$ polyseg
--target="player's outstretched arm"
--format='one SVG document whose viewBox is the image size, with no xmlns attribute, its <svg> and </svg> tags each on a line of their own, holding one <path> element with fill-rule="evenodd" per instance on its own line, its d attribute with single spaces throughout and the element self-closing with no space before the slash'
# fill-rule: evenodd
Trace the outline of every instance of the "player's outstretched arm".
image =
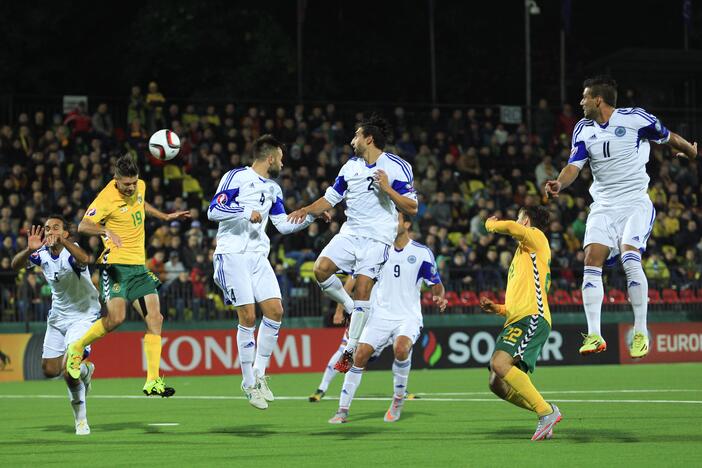
<svg viewBox="0 0 702 468">
<path fill-rule="evenodd" d="M 287 215 L 287 221 L 294 224 L 299 224 L 304 222 L 309 215 L 315 218 L 324 215 L 322 214 L 335 206 L 324 197 L 322 197 L 311 204 L 307 206 L 294 211 Z"/>
<path fill-rule="evenodd" d="M 567 164 L 562 170 L 556 180 L 550 180 L 545 183 L 545 193 L 549 196 L 556 198 L 558 197 L 560 192 L 570 186 L 578 176 L 580 171 L 579 167 L 573 164 Z"/>
<path fill-rule="evenodd" d="M 46 239 L 47 246 L 56 242 L 60 243 L 63 247 L 67 249 L 74 259 L 78 266 L 83 267 L 87 265 L 90 261 L 90 256 L 78 245 L 68 238 L 66 238 L 59 236 L 49 236 L 56 238 Z"/>
<path fill-rule="evenodd" d="M 111 240 L 114 245 L 118 248 L 122 246 L 121 239 L 119 236 L 103 226 L 95 223 L 87 219 L 83 219 L 80 223 L 78 227 L 78 231 L 80 234 L 92 236 L 100 236 L 105 237 Z"/>
<path fill-rule="evenodd" d="M 444 312 L 446 308 L 448 302 L 445 296 L 445 289 L 442 283 L 438 283 L 431 286 L 432 299 L 435 304 L 440 308 L 440 312 Z"/>
<path fill-rule="evenodd" d="M 395 204 L 398 210 L 408 215 L 413 216 L 417 214 L 418 210 L 418 204 L 416 200 L 400 194 L 391 186 L 387 173 L 381 169 L 378 169 L 375 173 L 375 179 L 378 184 L 379 189 L 388 194 L 388 195 Z"/>
<path fill-rule="evenodd" d="M 670 131 L 669 135 L 669 139 L 667 143 L 675 152 L 675 156 L 681 157 L 686 157 L 692 160 L 696 158 L 698 153 L 697 146 L 697 142 L 691 143 L 686 140 L 686 139 L 679 135 L 674 132 Z"/>
<path fill-rule="evenodd" d="M 486 312 L 504 316 L 506 313 L 506 308 L 504 304 L 499 304 L 495 303 L 486 297 L 481 297 L 480 302 L 480 306 L 482 310 Z"/>
<path fill-rule="evenodd" d="M 38 249 L 43 245 L 42 237 L 43 227 L 34 225 L 30 229 L 27 240 L 27 247 L 21 251 L 18 252 L 13 258 L 11 262 L 11 268 L 16 271 L 21 270 L 27 263 L 27 261 L 31 253 Z"/>
<path fill-rule="evenodd" d="M 154 217 L 162 221 L 167 222 L 178 220 L 183 220 L 190 219 L 191 215 L 189 211 L 180 211 L 172 213 L 165 213 L 152 206 L 152 205 L 147 202 L 145 204 L 145 210 L 147 215 Z"/>
<path fill-rule="evenodd" d="M 529 232 L 527 228 L 523 225 L 511 220 L 499 220 L 495 215 L 486 220 L 485 227 L 487 231 L 496 233 L 509 235 L 519 241 L 523 241 L 527 236 Z"/>
</svg>

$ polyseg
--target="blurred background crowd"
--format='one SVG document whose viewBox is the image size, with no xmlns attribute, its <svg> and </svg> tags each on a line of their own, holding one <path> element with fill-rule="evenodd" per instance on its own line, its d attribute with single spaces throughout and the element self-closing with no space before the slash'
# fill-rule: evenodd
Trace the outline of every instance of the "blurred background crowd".
<svg viewBox="0 0 702 468">
<path fill-rule="evenodd" d="M 228 317 L 212 279 L 212 261 L 217 225 L 207 220 L 206 211 L 221 176 L 230 169 L 251 163 L 251 144 L 258 136 L 269 132 L 286 144 L 284 167 L 279 179 L 288 213 L 322 195 L 352 153 L 349 143 L 356 124 L 369 109 L 338 108 L 334 104 L 279 106 L 231 103 L 171 103 L 154 82 L 132 88 L 124 121 L 117 120 L 106 102 L 81 103 L 65 115 L 39 109 L 19 113 L 13 121 L 0 125 L 0 253 L 1 321 L 45 316 L 50 291 L 39 273 L 23 271 L 18 274 L 10 269 L 10 258 L 25 246 L 29 226 L 42 223 L 50 213 L 61 213 L 76 227 L 90 202 L 111 178 L 111 162 L 127 151 L 136 159 L 147 186 L 147 201 L 166 212 L 190 208 L 193 220 L 165 225 L 154 219 L 146 220 L 148 267 L 163 280 L 162 299 L 168 315 L 178 319 Z M 533 113 L 531 135 L 523 124 L 505 124 L 498 107 L 462 108 L 389 108 L 380 110 L 393 129 L 386 151 L 396 153 L 412 164 L 420 206 L 412 237 L 433 249 L 443 281 L 452 294 L 449 312 L 472 310 L 477 294 L 502 295 L 515 245 L 509 238 L 486 233 L 484 222 L 491 215 L 515 220 L 519 206 L 547 203 L 552 216 L 547 234 L 552 250 L 552 301 L 557 305 L 577 304 L 583 266 L 582 243 L 590 198 L 588 191 L 592 176 L 587 166 L 573 186 L 554 201 L 543 198 L 543 182 L 556 177 L 569 158 L 571 133 L 580 116 L 569 104 L 557 110 L 542 99 Z M 651 180 L 649 194 L 657 210 L 656 220 L 643 261 L 651 285 L 652 301 L 674 303 L 683 297 L 697 302 L 702 258 L 699 163 L 674 158 L 666 148 L 653 144 L 648 169 Z M 331 224 L 318 222 L 302 233 L 282 237 L 270 226 L 271 256 L 290 315 L 317 315 L 328 303 L 320 298 L 312 273 L 312 262 L 344 221 L 343 207 L 338 206 Z M 146 146 L 150 133 L 168 127 L 181 136 L 182 148 L 178 157 L 166 164 L 150 157 Z M 618 293 L 627 291 L 620 265 L 615 265 L 606 272 L 610 303 L 627 302 Z M 96 259 L 103 247 L 97 237 L 75 239 Z"/>
</svg>

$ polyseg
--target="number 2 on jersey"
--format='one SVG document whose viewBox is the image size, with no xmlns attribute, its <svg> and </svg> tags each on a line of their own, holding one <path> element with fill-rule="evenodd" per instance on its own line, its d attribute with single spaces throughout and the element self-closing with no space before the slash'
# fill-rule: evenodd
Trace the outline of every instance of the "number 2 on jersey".
<svg viewBox="0 0 702 468">
<path fill-rule="evenodd" d="M 369 184 L 367 190 L 372 191 L 373 189 L 373 185 L 374 181 L 375 181 L 373 177 L 370 176 L 365 179 L 369 181 Z"/>
</svg>

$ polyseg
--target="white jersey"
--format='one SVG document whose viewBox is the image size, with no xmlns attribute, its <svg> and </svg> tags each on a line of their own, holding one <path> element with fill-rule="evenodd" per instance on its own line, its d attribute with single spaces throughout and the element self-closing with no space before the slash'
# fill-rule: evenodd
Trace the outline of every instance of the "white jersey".
<svg viewBox="0 0 702 468">
<path fill-rule="evenodd" d="M 398 320 L 413 318 L 422 323 L 421 306 L 421 292 L 422 282 L 430 286 L 441 282 L 434 256 L 428 247 L 411 240 L 403 249 L 398 251 L 394 246 L 390 248 L 389 257 L 382 269 L 378 283 L 373 289 L 372 310 L 373 319 Z"/>
<path fill-rule="evenodd" d="M 340 229 L 340 233 L 373 239 L 388 245 L 392 244 L 396 236 L 398 218 L 396 206 L 385 192 L 380 191 L 374 180 L 374 173 L 380 168 L 387 173 L 390 184 L 395 191 L 404 196 L 416 200 L 416 195 L 413 188 L 413 175 L 411 165 L 392 153 L 382 153 L 374 164 L 368 165 L 363 158 L 353 157 L 342 167 L 333 185 L 327 189 L 324 198 L 334 206 L 345 199 L 347 208 L 345 212 L 347 220 Z"/>
<path fill-rule="evenodd" d="M 52 302 L 48 317 L 48 323 L 57 323 L 64 320 L 87 319 L 95 320 L 99 318 L 101 308 L 98 297 L 98 292 L 92 282 L 87 266 L 80 266 L 66 248 L 62 249 L 58 256 L 54 257 L 49 249 L 45 246 L 32 253 L 29 257 L 29 266 L 37 266 L 41 268 L 42 272 L 51 288 L 52 294 Z"/>
<path fill-rule="evenodd" d="M 212 200 L 208 210 L 208 219 L 219 222 L 215 254 L 254 252 L 268 257 L 270 246 L 270 241 L 265 232 L 269 217 L 282 235 L 302 230 L 316 219 L 310 214 L 302 224 L 293 224 L 287 221 L 287 216 L 283 203 L 281 187 L 275 182 L 261 177 L 249 166 L 230 170 L 221 179 L 216 193 Z M 257 211 L 262 217 L 261 223 L 252 223 L 250 219 L 253 211 Z"/>
<path fill-rule="evenodd" d="M 589 190 L 594 202 L 605 207 L 620 207 L 628 203 L 647 198 L 649 178 L 646 171 L 646 165 L 649 159 L 650 141 L 658 143 L 667 143 L 670 133 L 656 117 L 639 108 L 622 108 L 615 110 L 607 123 L 603 125 L 589 119 L 583 119 L 576 125 L 573 133 L 571 155 L 568 162 L 581 169 L 589 161 L 593 176 L 593 182 Z"/>
</svg>

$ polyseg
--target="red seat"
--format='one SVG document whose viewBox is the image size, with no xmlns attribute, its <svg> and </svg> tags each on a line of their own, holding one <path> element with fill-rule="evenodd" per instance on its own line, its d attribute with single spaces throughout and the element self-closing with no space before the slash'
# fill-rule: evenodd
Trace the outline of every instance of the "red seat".
<svg viewBox="0 0 702 468">
<path fill-rule="evenodd" d="M 574 301 L 568 291 L 559 289 L 554 291 L 552 296 L 554 305 L 572 305 Z"/>
<path fill-rule="evenodd" d="M 573 303 L 573 304 L 577 305 L 581 305 L 583 304 L 582 299 L 582 292 L 580 289 L 576 289 L 571 292 Z"/>
<path fill-rule="evenodd" d="M 628 302 L 626 294 L 621 290 L 614 288 L 612 288 L 607 291 L 607 302 L 611 304 L 616 304 L 618 305 L 623 304 L 627 304 Z"/>
<path fill-rule="evenodd" d="M 445 294 L 445 299 L 446 299 L 448 303 L 447 304 L 448 307 L 453 307 L 463 305 L 456 292 L 451 291 L 447 291 Z"/>
<path fill-rule="evenodd" d="M 489 299 L 494 302 L 498 302 L 498 300 L 494 292 L 489 290 L 484 290 L 486 291 L 481 291 L 478 296 L 480 298 L 485 297 Z"/>
<path fill-rule="evenodd" d="M 431 291 L 426 291 L 422 294 L 421 305 L 424 306 L 431 306 L 434 304 L 432 298 L 433 296 Z"/>
<path fill-rule="evenodd" d="M 676 290 L 668 288 L 664 288 L 662 292 L 662 299 L 664 303 L 669 304 L 675 304 L 680 303 L 680 299 Z"/>
<path fill-rule="evenodd" d="M 498 302 L 502 304 L 505 302 L 506 292 L 505 290 L 499 290 L 497 294 Z"/>
<path fill-rule="evenodd" d="M 460 298 L 462 306 L 475 306 L 479 305 L 479 299 L 475 292 L 467 290 L 461 292 Z"/>
<path fill-rule="evenodd" d="M 682 289 L 680 292 L 679 297 L 681 302 L 689 304 L 690 303 L 694 303 L 696 300 L 695 294 L 694 290 L 690 289 Z"/>
<path fill-rule="evenodd" d="M 649 289 L 648 293 L 649 303 L 650 304 L 661 304 L 664 302 L 663 301 L 658 290 L 654 289 Z"/>
</svg>

